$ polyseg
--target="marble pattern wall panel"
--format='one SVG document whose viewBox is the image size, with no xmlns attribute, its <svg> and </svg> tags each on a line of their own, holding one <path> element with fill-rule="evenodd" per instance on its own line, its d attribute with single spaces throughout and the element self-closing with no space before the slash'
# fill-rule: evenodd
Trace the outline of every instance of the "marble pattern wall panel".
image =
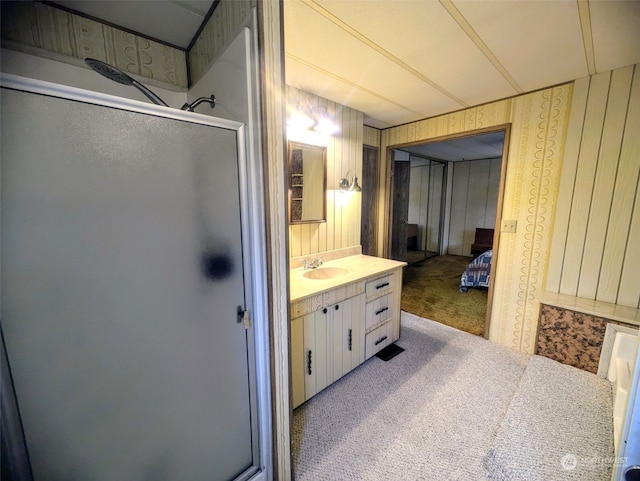
<svg viewBox="0 0 640 481">
<path fill-rule="evenodd" d="M 31 2 L 2 2 L 1 38 L 3 47 L 64 61 L 68 57 L 82 60 L 87 57 L 92 57 L 105 62 L 125 72 L 183 88 L 187 88 L 186 55 L 184 51 L 165 45 L 41 3 Z"/>
<path fill-rule="evenodd" d="M 540 311 L 540 319 L 538 331 L 536 353 L 568 365 L 579 368 L 592 373 L 597 373 L 601 350 L 608 320 L 601 317 L 542 304 Z"/>
</svg>

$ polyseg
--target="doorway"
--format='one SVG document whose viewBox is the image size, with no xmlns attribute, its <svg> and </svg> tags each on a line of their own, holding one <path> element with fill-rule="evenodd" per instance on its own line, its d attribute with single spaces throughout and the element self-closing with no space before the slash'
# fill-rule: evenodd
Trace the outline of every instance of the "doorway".
<svg viewBox="0 0 640 481">
<path fill-rule="evenodd" d="M 503 176 L 507 149 L 508 125 L 497 130 L 477 132 L 416 144 L 391 147 L 389 153 L 392 163 L 391 229 L 389 239 L 391 257 L 409 262 L 405 272 L 402 309 L 477 335 L 488 333 L 493 280 L 490 276 L 486 287 L 479 285 L 464 293 L 459 290 L 461 277 L 473 259 L 472 249 L 478 228 L 481 232 L 490 231 L 494 236 L 493 248 L 497 246 Z M 488 271 L 495 271 L 494 262 L 489 262 Z"/>
</svg>

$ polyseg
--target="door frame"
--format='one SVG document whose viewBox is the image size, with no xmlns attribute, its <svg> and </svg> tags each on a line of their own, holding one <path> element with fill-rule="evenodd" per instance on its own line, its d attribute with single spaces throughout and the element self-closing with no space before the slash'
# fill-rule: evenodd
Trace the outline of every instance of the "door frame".
<svg viewBox="0 0 640 481">
<path fill-rule="evenodd" d="M 480 129 L 463 131 L 458 133 L 398 144 L 388 145 L 386 149 L 387 163 L 389 167 L 386 186 L 385 209 L 387 221 L 383 226 L 383 234 L 384 238 L 383 251 L 384 257 L 389 257 L 391 253 L 391 231 L 393 224 L 393 184 L 394 171 L 393 150 L 411 146 L 429 144 L 467 137 L 496 132 L 504 132 L 499 185 L 496 212 L 496 220 L 494 228 L 493 251 L 491 271 L 488 292 L 484 337 L 488 340 L 495 282 L 495 275 L 497 271 L 498 251 L 500 236 L 500 228 L 502 216 L 504 195 L 510 139 L 511 123 L 508 123 Z"/>
<path fill-rule="evenodd" d="M 269 342 L 269 319 L 267 298 L 268 292 L 266 257 L 263 247 L 266 232 L 263 220 L 265 215 L 263 201 L 263 179 L 259 159 L 253 158 L 250 136 L 244 123 L 181 110 L 68 86 L 0 72 L 0 87 L 8 89 L 42 95 L 179 121 L 235 131 L 238 166 L 238 177 L 241 219 L 245 307 L 250 314 L 250 326 L 246 331 L 251 418 L 256 421 L 251 426 L 252 438 L 257 441 L 252 446 L 254 466 L 246 472 L 239 475 L 239 479 L 266 481 L 272 477 L 273 449 L 271 395 L 270 385 L 271 380 Z M 11 396 L 13 385 L 5 386 L 5 381 L 10 380 L 10 373 L 2 376 L 3 390 L 8 387 L 11 392 L 3 397 Z M 17 467 L 24 476 L 30 474 L 30 465 Z M 23 435 L 21 426 L 13 434 Z M 19 419 L 19 413 L 10 413 L 15 419 Z M 14 441 L 21 444 L 20 438 L 7 441 Z M 21 462 L 29 463 L 27 458 Z"/>
<path fill-rule="evenodd" d="M 406 261 L 407 249 L 407 239 L 406 235 L 408 223 L 408 219 L 410 180 L 410 172 L 411 168 L 410 159 L 406 160 L 395 160 L 394 158 L 393 163 L 392 187 L 393 197 L 391 197 L 391 212 L 389 230 L 390 254 L 389 258 L 401 261 Z M 406 195 L 396 196 L 396 184 L 401 181 L 407 190 Z M 402 179 L 397 174 L 397 168 L 402 164 Z M 400 219 L 397 223 L 394 214 L 403 214 L 404 219 Z"/>
<path fill-rule="evenodd" d="M 370 255 L 374 255 L 377 247 L 377 230 L 378 206 L 380 171 L 380 155 L 379 148 L 371 145 L 363 144 L 363 156 L 362 179 L 363 188 L 361 210 L 361 241 L 363 254 Z"/>
</svg>

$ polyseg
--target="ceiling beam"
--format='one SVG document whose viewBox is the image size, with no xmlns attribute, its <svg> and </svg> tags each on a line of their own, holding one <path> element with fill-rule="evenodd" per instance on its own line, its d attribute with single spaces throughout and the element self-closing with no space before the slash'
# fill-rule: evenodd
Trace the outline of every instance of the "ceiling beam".
<svg viewBox="0 0 640 481">
<path fill-rule="evenodd" d="M 523 89 L 510 74 L 476 32 L 471 25 L 453 3 L 451 0 L 440 0 L 440 2 L 443 6 L 462 29 L 476 45 L 479 49 L 500 73 L 511 86 L 520 94 L 524 93 Z"/>
<path fill-rule="evenodd" d="M 589 75 L 595 75 L 596 73 L 594 48 L 590 12 L 589 4 L 588 0 L 579 0 L 577 1 L 581 27 L 584 49 Z"/>
<path fill-rule="evenodd" d="M 445 95 L 465 108 L 470 107 L 467 103 L 439 85 L 411 66 L 362 34 L 352 27 L 312 0 L 302 0 L 303 3 L 361 42 L 385 57 L 435 89 Z"/>
</svg>

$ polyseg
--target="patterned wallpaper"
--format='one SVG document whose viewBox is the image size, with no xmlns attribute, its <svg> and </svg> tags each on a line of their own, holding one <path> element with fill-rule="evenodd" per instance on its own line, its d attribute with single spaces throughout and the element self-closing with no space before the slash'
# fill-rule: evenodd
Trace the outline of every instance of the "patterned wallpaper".
<svg viewBox="0 0 640 481">
<path fill-rule="evenodd" d="M 87 57 L 92 57 L 112 65 L 125 72 L 141 76 L 185 89 L 189 87 L 187 75 L 187 60 L 190 65 L 191 84 L 196 83 L 246 22 L 258 0 L 223 0 L 219 4 L 189 53 L 118 29 L 41 3 L 33 2 L 1 2 L 1 29 L 2 47 L 63 61 L 65 56 L 81 60 Z"/>
<path fill-rule="evenodd" d="M 363 132 L 363 144 L 379 148 L 380 143 L 380 130 L 376 128 L 364 125 Z"/>
<path fill-rule="evenodd" d="M 382 131 L 382 153 L 388 147 L 511 123 L 510 142 L 505 181 L 502 217 L 517 220 L 517 233 L 500 233 L 489 337 L 494 342 L 529 353 L 534 351 L 539 306 L 535 295 L 542 289 L 547 260 L 549 255 L 552 223 L 556 204 L 560 171 L 573 84 L 566 84 L 536 92 L 388 129 Z M 381 213 L 380 226 L 387 226 L 386 212 Z M 379 252 L 383 253 L 385 234 L 381 232 Z M 387 201 L 382 196 L 381 206 Z M 381 161 L 386 164 L 386 158 L 382 156 Z M 384 171 L 388 171 L 388 166 L 384 165 Z"/>
<path fill-rule="evenodd" d="M 2 2 L 1 34 L 3 47 L 50 58 L 50 51 L 58 55 L 53 58 L 59 60 L 65 56 L 80 59 L 92 57 L 112 65 L 125 72 L 142 76 L 181 87 L 187 88 L 186 56 L 185 52 L 123 31 L 77 15 L 39 3 L 31 2 Z"/>
<path fill-rule="evenodd" d="M 208 69 L 211 64 L 234 37 L 246 21 L 252 9 L 256 6 L 257 0 L 236 0 L 226 1 L 222 0 L 219 4 L 195 43 L 189 53 L 191 84 L 195 84 Z"/>
</svg>

